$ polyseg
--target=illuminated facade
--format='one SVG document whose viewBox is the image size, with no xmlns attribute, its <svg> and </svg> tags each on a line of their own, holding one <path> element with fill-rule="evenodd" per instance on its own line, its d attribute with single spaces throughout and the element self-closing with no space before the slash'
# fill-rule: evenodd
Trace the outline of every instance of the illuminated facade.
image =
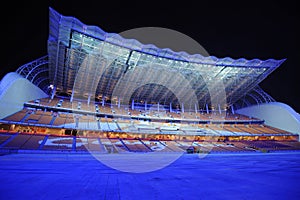
<svg viewBox="0 0 300 200">
<path fill-rule="evenodd" d="M 16 73 L 11 73 L 4 78 L 1 83 L 0 104 L 5 105 L 13 99 L 18 99 L 15 105 L 3 107 L 1 117 L 6 122 L 13 124 L 46 126 L 44 127 L 120 132 L 140 134 L 147 133 L 155 138 L 157 134 L 162 134 L 162 128 L 167 124 L 156 124 L 146 128 L 136 124 L 135 130 L 130 129 L 126 120 L 142 120 L 163 123 L 171 123 L 172 127 L 168 127 L 167 131 L 179 131 L 170 135 L 181 135 L 204 136 L 209 135 L 226 136 L 235 136 L 236 141 L 244 136 L 258 137 L 262 135 L 249 131 L 236 131 L 230 128 L 226 129 L 221 126 L 212 131 L 213 127 L 192 127 L 181 125 L 181 129 L 174 128 L 172 123 L 179 123 L 208 124 L 212 123 L 227 124 L 249 124 L 254 123 L 262 125 L 266 122 L 272 124 L 268 120 L 282 114 L 262 117 L 251 112 L 241 113 L 247 117 L 242 120 L 235 115 L 236 110 L 247 108 L 257 105 L 276 103 L 274 99 L 259 87 L 259 83 L 263 80 L 281 65 L 285 59 L 279 60 L 270 59 L 266 60 L 253 59 L 253 60 L 225 58 L 217 58 L 213 56 L 205 57 L 199 54 L 191 55 L 184 52 L 175 52 L 169 49 L 162 49 L 150 44 L 142 44 L 134 39 L 124 39 L 119 34 L 106 32 L 98 27 L 86 25 L 74 17 L 64 16 L 50 8 L 50 25 L 48 43 L 48 55 L 33 61 L 18 68 Z M 275 136 L 271 134 L 273 138 L 282 133 L 289 137 L 296 137 L 297 128 L 291 130 L 282 131 L 277 132 Z M 24 114 L 23 118 L 9 118 L 18 112 Z M 12 88 L 21 88 L 17 98 Z M 278 127 L 292 127 L 291 123 L 283 122 L 284 126 Z M 118 123 L 114 121 L 107 122 L 106 118 L 120 120 Z M 72 115 L 72 120 L 67 120 L 67 115 Z M 291 122 L 299 126 L 299 121 Z M 104 118 L 107 125 L 101 122 Z"/>
<path fill-rule="evenodd" d="M 180 105 L 193 110 L 213 107 L 216 109 L 229 107 L 248 94 L 255 93 L 252 97 L 255 102 L 268 102 L 274 100 L 258 87 L 259 83 L 285 61 L 270 59 L 264 61 L 258 59 L 248 60 L 244 59 L 218 58 L 212 56 L 204 57 L 199 54 L 191 55 L 184 52 L 175 52 L 169 49 L 160 49 L 153 45 L 145 45 L 133 39 L 125 39 L 114 33 L 107 33 L 98 27 L 85 25 L 76 18 L 64 16 L 50 8 L 50 30 L 48 42 L 48 56 L 39 60 L 39 64 L 45 64 L 44 67 L 23 66 L 17 71 L 24 76 L 31 76 L 34 82 L 38 82 L 38 86 L 44 90 L 48 89 L 49 84 L 53 85 L 53 93 L 66 95 L 72 98 L 77 97 L 84 98 L 88 101 L 95 99 L 109 101 L 119 101 L 123 105 L 131 104 L 133 98 L 137 102 L 145 102 L 171 106 Z M 48 81 L 44 81 L 37 75 L 37 71 L 45 78 L 43 71 L 48 73 Z M 44 60 L 48 58 L 48 63 Z M 147 80 L 142 82 L 139 80 Z"/>
</svg>

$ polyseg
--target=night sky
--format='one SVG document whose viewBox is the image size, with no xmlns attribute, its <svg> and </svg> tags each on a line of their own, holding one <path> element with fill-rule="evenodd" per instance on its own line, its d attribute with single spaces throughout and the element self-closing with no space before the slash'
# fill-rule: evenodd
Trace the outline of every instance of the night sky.
<svg viewBox="0 0 300 200">
<path fill-rule="evenodd" d="M 271 58 L 278 59 L 287 58 L 285 62 L 265 79 L 260 86 L 277 101 L 288 104 L 298 112 L 300 112 L 300 97 L 299 90 L 300 76 L 298 59 L 300 59 L 299 40 L 299 12 L 295 2 L 291 3 L 287 1 L 239 1 L 235 2 L 225 1 L 119 1 L 90 1 L 86 0 L 76 1 L 58 0 L 54 1 L 26 1 L 18 3 L 14 1 L 8 2 L 6 6 L 2 6 L 1 18 L 2 50 L 0 79 L 8 72 L 14 71 L 19 67 L 42 56 L 47 55 L 47 43 L 49 27 L 49 6 L 63 15 L 75 17 L 85 24 L 98 26 L 107 32 L 120 32 L 139 27 L 161 27 L 178 31 L 192 38 L 204 47 L 209 54 L 220 58 L 224 57 L 253 59 L 257 58 L 263 60 Z"/>
</svg>

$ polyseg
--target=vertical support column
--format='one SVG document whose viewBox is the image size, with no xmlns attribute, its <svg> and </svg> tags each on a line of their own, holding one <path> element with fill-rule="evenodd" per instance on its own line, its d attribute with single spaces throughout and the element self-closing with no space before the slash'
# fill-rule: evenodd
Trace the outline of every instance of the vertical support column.
<svg viewBox="0 0 300 200">
<path fill-rule="evenodd" d="M 169 111 L 172 112 L 172 103 L 170 101 L 169 107 Z"/>
<path fill-rule="evenodd" d="M 158 113 L 160 111 L 159 108 L 160 105 L 158 101 L 157 107 Z"/>
<path fill-rule="evenodd" d="M 221 114 L 222 113 L 221 108 L 219 103 L 218 105 L 219 113 Z"/>
<path fill-rule="evenodd" d="M 105 99 L 103 95 L 102 100 L 102 107 L 104 107 L 104 104 L 105 100 L 103 99 Z"/>
<path fill-rule="evenodd" d="M 195 104 L 195 113 L 197 113 L 197 104 Z"/>
<path fill-rule="evenodd" d="M 181 110 L 183 114 L 184 112 L 184 103 L 182 103 L 182 105 Z"/>
<path fill-rule="evenodd" d="M 132 99 L 131 108 L 133 111 L 134 109 L 134 99 Z"/>
<path fill-rule="evenodd" d="M 52 91 L 51 99 L 53 99 L 56 93 L 56 87 L 55 85 Z M 72 94 L 73 96 L 73 91 Z"/>
<path fill-rule="evenodd" d="M 118 108 L 120 108 L 120 101 L 121 101 L 119 96 L 118 99 Z"/>
<path fill-rule="evenodd" d="M 145 112 L 147 109 L 147 101 L 145 101 Z"/>
<path fill-rule="evenodd" d="M 206 104 L 206 111 L 208 115 L 209 113 L 208 104 Z"/>
</svg>

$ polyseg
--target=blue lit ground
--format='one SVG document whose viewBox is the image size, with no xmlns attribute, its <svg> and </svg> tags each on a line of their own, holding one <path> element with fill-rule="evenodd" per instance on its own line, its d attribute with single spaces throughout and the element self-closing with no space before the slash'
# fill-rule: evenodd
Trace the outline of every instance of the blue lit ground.
<svg viewBox="0 0 300 200">
<path fill-rule="evenodd" d="M 169 199 L 195 199 L 199 200 L 204 199 L 230 199 L 247 200 L 272 199 L 285 200 L 300 199 L 300 151 L 287 153 L 220 154 L 211 154 L 201 159 L 194 154 L 185 154 L 166 168 L 148 173 L 126 173 L 105 166 L 89 154 L 80 155 L 76 154 L 13 154 L 0 156 L 0 199 L 74 199 Z"/>
</svg>

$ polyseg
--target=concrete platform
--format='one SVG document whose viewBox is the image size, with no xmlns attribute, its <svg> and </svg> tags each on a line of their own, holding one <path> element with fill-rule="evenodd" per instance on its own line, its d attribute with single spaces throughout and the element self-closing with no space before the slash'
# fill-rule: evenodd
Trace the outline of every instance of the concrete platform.
<svg viewBox="0 0 300 200">
<path fill-rule="evenodd" d="M 300 152 L 285 152 L 281 153 L 225 154 L 209 154 L 201 158 L 195 154 L 184 154 L 173 162 L 160 169 L 147 172 L 125 172 L 109 167 L 91 154 L 19 154 L 0 155 L 0 199 L 23 199 L 52 199 L 97 199 L 110 200 L 119 199 L 124 200 L 151 199 L 158 200 L 162 199 L 215 200 L 238 199 L 249 200 L 270 199 L 275 200 L 292 199 L 300 199 Z M 118 154 L 105 154 L 103 159 L 118 163 L 127 163 L 129 167 L 138 160 L 130 161 Z M 150 164 L 142 160 L 143 153 L 133 157 L 141 160 L 136 164 L 141 166 Z"/>
</svg>

